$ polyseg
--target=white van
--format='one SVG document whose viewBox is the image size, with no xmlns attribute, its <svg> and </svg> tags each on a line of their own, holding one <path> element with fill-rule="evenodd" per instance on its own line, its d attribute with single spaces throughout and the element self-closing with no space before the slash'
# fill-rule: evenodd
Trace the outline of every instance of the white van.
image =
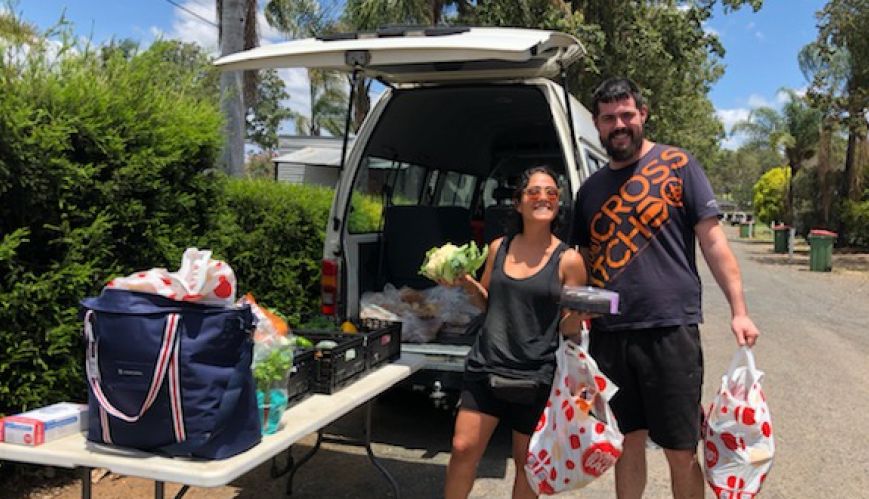
<svg viewBox="0 0 869 499">
<path fill-rule="evenodd" d="M 386 283 L 420 289 L 435 285 L 417 274 L 427 249 L 449 241 L 458 244 L 472 240 L 485 244 L 503 233 L 515 178 L 528 167 L 544 164 L 556 170 L 565 189 L 561 207 L 568 216 L 579 184 L 607 161 L 588 110 L 572 97 L 565 107 L 566 89 L 549 78 L 564 78 L 567 66 L 580 60 L 585 51 L 576 38 L 560 32 L 507 28 L 391 28 L 373 33 L 351 33 L 266 46 L 224 57 L 216 62 L 223 70 L 298 67 L 338 70 L 375 79 L 387 87 L 366 118 L 344 159 L 329 218 L 322 260 L 322 312 L 339 320 L 358 317 L 362 293 L 381 290 Z M 475 337 L 475 328 L 467 334 L 440 334 L 432 343 L 402 344 L 402 351 L 427 355 L 427 367 L 412 378 L 415 386 L 431 389 L 436 397 L 459 390 L 465 357 Z M 374 204 L 383 217 L 377 226 L 363 225 L 353 213 Z"/>
</svg>

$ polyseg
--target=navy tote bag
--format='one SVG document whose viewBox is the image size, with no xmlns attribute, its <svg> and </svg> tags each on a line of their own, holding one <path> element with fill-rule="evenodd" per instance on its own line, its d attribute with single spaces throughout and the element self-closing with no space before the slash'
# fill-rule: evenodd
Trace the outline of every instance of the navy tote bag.
<svg viewBox="0 0 869 499">
<path fill-rule="evenodd" d="M 99 297 L 82 300 L 86 349 L 86 367 L 89 393 L 88 440 L 176 456 L 222 459 L 245 451 L 260 442 L 261 432 L 251 368 L 253 316 L 249 307 L 230 308 L 175 301 L 153 294 L 106 288 Z"/>
</svg>

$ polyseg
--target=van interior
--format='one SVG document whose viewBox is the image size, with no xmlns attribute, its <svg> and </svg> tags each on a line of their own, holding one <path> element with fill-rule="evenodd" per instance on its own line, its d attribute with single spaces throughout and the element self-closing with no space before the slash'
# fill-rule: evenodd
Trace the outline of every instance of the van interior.
<svg viewBox="0 0 869 499">
<path fill-rule="evenodd" d="M 527 168 L 539 165 L 549 166 L 558 174 L 563 193 L 560 210 L 562 219 L 569 220 L 571 190 L 567 184 L 564 153 L 554 126 L 550 105 L 540 87 L 524 84 L 468 84 L 407 90 L 396 89 L 366 145 L 353 185 L 353 192 L 346 220 L 350 234 L 379 233 L 378 241 L 359 244 L 359 296 L 366 291 L 380 291 L 386 283 L 423 289 L 436 284 L 417 274 L 427 250 L 448 242 L 460 245 L 472 240 L 482 245 L 505 233 L 507 220 L 512 212 L 512 198 L 519 175 Z M 354 212 L 380 213 L 379 226 L 373 227 Z M 568 229 L 563 226 L 559 236 L 564 237 Z"/>
</svg>

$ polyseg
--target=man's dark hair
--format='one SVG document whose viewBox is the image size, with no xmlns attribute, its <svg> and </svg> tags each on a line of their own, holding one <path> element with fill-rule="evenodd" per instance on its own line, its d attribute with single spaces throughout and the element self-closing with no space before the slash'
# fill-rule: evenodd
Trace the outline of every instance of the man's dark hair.
<svg viewBox="0 0 869 499">
<path fill-rule="evenodd" d="M 638 85 L 633 81 L 627 78 L 621 77 L 614 77 L 606 80 L 599 85 L 595 91 L 592 98 L 592 113 L 595 118 L 599 113 L 599 103 L 609 103 L 616 102 L 632 96 L 638 109 L 644 107 L 644 101 Z"/>
</svg>

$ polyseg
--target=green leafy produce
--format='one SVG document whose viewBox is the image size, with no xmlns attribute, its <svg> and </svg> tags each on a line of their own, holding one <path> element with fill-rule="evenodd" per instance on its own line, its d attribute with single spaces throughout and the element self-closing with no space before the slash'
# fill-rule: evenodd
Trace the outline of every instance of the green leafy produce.
<svg viewBox="0 0 869 499">
<path fill-rule="evenodd" d="M 292 366 L 292 352 L 290 348 L 275 348 L 262 360 L 255 364 L 253 370 L 254 377 L 257 385 L 257 389 L 268 394 L 271 384 L 283 380 Z"/>
<path fill-rule="evenodd" d="M 430 249 L 427 253 L 423 264 L 419 271 L 421 275 L 433 280 L 452 281 L 465 274 L 474 274 L 486 260 L 488 252 L 488 247 L 484 246 L 482 250 L 472 241 L 459 247 L 450 243 Z"/>
<path fill-rule="evenodd" d="M 312 348 L 313 344 L 310 340 L 302 336 L 294 335 L 291 339 L 291 344 L 297 347 L 306 348 Z"/>
</svg>

